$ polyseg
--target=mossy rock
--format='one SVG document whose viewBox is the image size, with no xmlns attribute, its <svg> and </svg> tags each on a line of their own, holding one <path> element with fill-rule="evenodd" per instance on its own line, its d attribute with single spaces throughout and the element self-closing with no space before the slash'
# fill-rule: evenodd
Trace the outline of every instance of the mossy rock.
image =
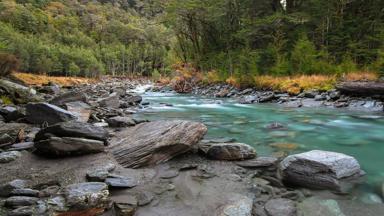
<svg viewBox="0 0 384 216">
<path fill-rule="evenodd" d="M 33 89 L 4 79 L 0 79 L 0 87 L 1 99 L 6 99 L 2 101 L 4 102 L 9 102 L 11 101 L 16 104 L 24 104 L 30 102 L 37 102 L 40 100 L 39 99 L 36 95 L 36 91 Z"/>
</svg>

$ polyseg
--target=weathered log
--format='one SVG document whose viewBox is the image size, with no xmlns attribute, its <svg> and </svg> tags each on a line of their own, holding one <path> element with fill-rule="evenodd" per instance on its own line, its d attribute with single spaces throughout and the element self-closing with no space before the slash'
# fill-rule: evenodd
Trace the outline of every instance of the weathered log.
<svg viewBox="0 0 384 216">
<path fill-rule="evenodd" d="M 344 94 L 358 96 L 371 96 L 380 97 L 384 98 L 384 82 L 342 82 L 336 86 L 337 89 Z"/>
</svg>

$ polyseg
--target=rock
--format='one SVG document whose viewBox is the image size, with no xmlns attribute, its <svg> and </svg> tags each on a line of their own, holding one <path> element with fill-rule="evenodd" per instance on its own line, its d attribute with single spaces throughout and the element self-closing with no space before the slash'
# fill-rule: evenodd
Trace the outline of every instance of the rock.
<svg viewBox="0 0 384 216">
<path fill-rule="evenodd" d="M 11 135 L 9 135 L 5 133 L 3 134 L 1 134 L 0 137 L 0 144 L 9 144 L 15 142 L 15 138 L 10 136 Z"/>
<path fill-rule="evenodd" d="M 302 102 L 300 101 L 302 100 L 297 100 L 293 101 L 289 101 L 283 104 L 284 107 L 287 108 L 299 108 L 303 106 Z"/>
<path fill-rule="evenodd" d="M 31 189 L 25 188 L 21 188 L 23 189 L 15 189 L 11 191 L 10 195 L 13 196 L 23 196 L 38 197 L 39 193 L 39 191 Z"/>
<path fill-rule="evenodd" d="M 118 108 L 120 107 L 120 103 L 118 94 L 117 93 L 113 93 L 108 96 L 109 97 L 103 98 L 97 101 L 99 105 L 99 106 L 103 107 L 114 108 Z"/>
<path fill-rule="evenodd" d="M 87 139 L 83 138 L 65 137 L 50 137 L 50 138 L 36 142 L 34 146 L 39 153 L 49 156 L 60 156 L 81 155 L 95 153 L 103 152 L 105 147 L 103 141 Z"/>
<path fill-rule="evenodd" d="M 296 210 L 295 203 L 292 201 L 288 199 L 280 198 L 276 199 L 273 199 L 268 201 L 265 205 L 265 209 L 269 216 L 296 216 Z"/>
<path fill-rule="evenodd" d="M 271 130 L 284 129 L 285 127 L 283 124 L 276 122 L 269 124 L 265 126 L 265 128 Z"/>
<path fill-rule="evenodd" d="M 67 206 L 71 209 L 76 210 L 82 210 L 94 208 L 107 208 L 109 203 L 109 193 L 107 184 L 98 182 L 90 182 L 86 183 L 73 184 L 68 186 L 64 189 L 64 194 L 66 201 Z"/>
<path fill-rule="evenodd" d="M 9 152 L 4 152 L 0 153 L 0 163 L 8 163 L 15 160 L 22 155 L 21 154 L 21 153 L 17 151 L 7 151 Z"/>
<path fill-rule="evenodd" d="M 250 146 L 246 144 L 240 143 L 216 143 L 212 144 L 200 144 L 199 146 L 199 150 L 203 152 L 208 157 L 212 159 L 223 160 L 240 160 L 251 159 L 256 157 L 256 153 L 255 149 Z"/>
<path fill-rule="evenodd" d="M 95 170 L 88 172 L 87 172 L 86 176 L 88 181 L 93 182 L 104 182 L 107 178 L 109 174 L 110 173 L 106 170 L 102 169 L 97 169 L 99 170 Z"/>
<path fill-rule="evenodd" d="M 2 115 L 3 116 L 5 121 L 7 122 L 16 121 L 25 117 L 25 112 L 20 109 L 10 106 L 5 106 L 7 107 L 0 108 L 0 115 Z"/>
<path fill-rule="evenodd" d="M 218 209 L 218 210 L 215 215 L 216 216 L 252 216 L 253 199 L 247 197 L 242 195 L 234 195 L 227 205 L 225 205 Z"/>
<path fill-rule="evenodd" d="M 0 79 L 0 89 L 4 90 L 10 97 L 13 102 L 18 104 L 22 104 L 30 102 L 36 102 L 39 100 L 36 96 L 36 92 L 35 90 L 16 83 L 4 79 Z"/>
<path fill-rule="evenodd" d="M 266 167 L 275 166 L 278 160 L 277 158 L 271 157 L 258 157 L 255 159 L 248 160 L 237 162 L 236 164 L 242 167 L 249 168 L 255 168 Z"/>
<path fill-rule="evenodd" d="M 106 141 L 108 137 L 108 132 L 104 128 L 95 126 L 91 124 L 79 122 L 72 121 L 70 122 L 65 122 L 50 126 L 38 132 L 35 137 L 35 141 L 45 140 L 52 136 L 61 137 L 73 137 L 89 139 L 104 141 Z"/>
<path fill-rule="evenodd" d="M 144 192 L 139 193 L 137 197 L 138 202 L 138 206 L 143 206 L 147 205 L 153 201 L 155 197 L 153 193 L 146 191 L 142 191 Z"/>
<path fill-rule="evenodd" d="M 13 190 L 18 189 L 22 189 L 26 187 L 27 187 L 28 183 L 27 181 L 18 179 L 13 180 L 5 184 L 0 186 L 0 196 L 3 197 L 7 197 L 11 194 Z"/>
<path fill-rule="evenodd" d="M 228 89 L 222 89 L 222 90 L 215 94 L 215 97 L 223 98 L 224 97 L 228 97 L 226 96 L 230 93 Z"/>
<path fill-rule="evenodd" d="M 6 215 L 9 216 L 30 216 L 34 215 L 35 211 L 35 209 L 31 206 L 24 206 L 13 210 Z"/>
<path fill-rule="evenodd" d="M 315 108 L 320 107 L 324 105 L 324 101 L 322 101 L 326 99 L 314 100 L 316 99 L 304 99 L 302 100 L 301 101 L 301 107 L 306 107 Z"/>
<path fill-rule="evenodd" d="M 115 203 L 114 206 L 115 211 L 116 215 L 117 216 L 134 216 L 136 211 L 137 207 L 136 205 L 127 204 L 123 203 Z"/>
<path fill-rule="evenodd" d="M 134 127 L 128 128 L 116 134 L 114 138 L 111 140 L 112 148 L 112 152 L 116 160 L 124 167 L 136 168 L 144 166 L 158 164 L 167 161 L 176 156 L 192 149 L 201 139 L 205 134 L 207 130 L 206 126 L 200 123 L 185 121 L 155 121 L 153 122 L 143 123 Z"/>
<path fill-rule="evenodd" d="M 87 102 L 87 98 L 85 94 L 82 92 L 75 91 L 72 91 L 65 93 L 52 99 L 49 103 L 53 104 L 57 106 L 63 106 L 67 103 L 75 102 L 78 101 L 86 103 Z"/>
<path fill-rule="evenodd" d="M 70 112 L 74 114 L 77 118 L 78 121 L 83 122 L 88 122 L 89 119 L 92 111 L 90 106 L 87 104 L 83 102 L 79 101 L 74 101 L 76 102 L 70 102 L 65 104 L 66 109 Z"/>
<path fill-rule="evenodd" d="M 56 124 L 56 123 L 69 121 L 77 119 L 77 117 L 72 113 L 68 111 L 54 105 L 46 103 L 29 103 L 26 107 L 26 120 L 33 124 L 42 124 L 46 122 L 50 125 Z"/>
<path fill-rule="evenodd" d="M 330 99 L 334 100 L 338 100 L 341 96 L 341 93 L 339 91 L 335 90 L 331 91 L 330 90 L 329 95 Z"/>
<path fill-rule="evenodd" d="M 244 104 L 252 104 L 256 102 L 257 102 L 258 98 L 257 96 L 253 95 L 248 95 L 250 96 L 246 96 L 241 99 L 240 99 L 239 103 Z"/>
<path fill-rule="evenodd" d="M 136 123 L 133 119 L 129 117 L 125 117 L 117 116 L 118 117 L 114 117 L 107 119 L 107 121 L 110 127 L 126 127 L 135 126 L 136 124 Z"/>
<path fill-rule="evenodd" d="M 314 90 L 310 91 L 306 91 L 303 93 L 304 97 L 309 98 L 315 98 L 318 94 L 319 96 L 319 92 L 317 91 L 312 91 Z"/>
<path fill-rule="evenodd" d="M 132 105 L 140 104 L 142 100 L 142 97 L 138 95 L 134 95 L 136 96 L 131 96 L 127 98 L 124 99 L 124 101 Z"/>
<path fill-rule="evenodd" d="M 11 208 L 14 208 L 24 206 L 30 206 L 36 204 L 36 203 L 38 200 L 39 199 L 35 197 L 21 196 L 14 196 L 7 198 L 5 201 L 4 206 Z"/>
<path fill-rule="evenodd" d="M 57 193 L 60 189 L 60 187 L 56 185 L 52 185 L 54 186 L 50 186 L 43 189 L 39 192 L 39 197 L 49 197 L 54 195 L 57 194 Z"/>
<path fill-rule="evenodd" d="M 275 94 L 273 93 L 269 94 L 267 94 L 259 97 L 258 102 L 260 103 L 264 103 L 269 102 L 275 99 Z"/>
<path fill-rule="evenodd" d="M 122 177 L 112 178 L 108 177 L 105 181 L 105 183 L 109 186 L 113 188 L 131 188 L 137 186 L 137 184 L 138 184 L 136 179 L 128 177 L 126 177 L 120 176 Z"/>
<path fill-rule="evenodd" d="M 55 95 L 60 93 L 61 89 L 60 86 L 54 83 L 50 83 L 49 85 L 42 86 L 38 91 L 42 93 L 51 94 Z"/>
<path fill-rule="evenodd" d="M 161 173 L 159 175 L 160 178 L 167 179 L 173 178 L 178 176 L 179 175 L 179 171 L 176 169 L 166 169 L 168 170 L 161 171 Z"/>
<path fill-rule="evenodd" d="M 339 180 L 349 177 L 360 176 L 362 172 L 359 164 L 355 158 L 344 154 L 317 150 L 289 156 L 280 163 L 280 168 L 284 182 L 307 187 L 322 189 L 340 190 L 341 186 Z"/>
<path fill-rule="evenodd" d="M 23 143 L 18 143 L 11 145 L 9 149 L 7 150 L 11 151 L 15 151 L 28 150 L 34 148 L 34 143 L 32 142 L 21 142 Z"/>
</svg>

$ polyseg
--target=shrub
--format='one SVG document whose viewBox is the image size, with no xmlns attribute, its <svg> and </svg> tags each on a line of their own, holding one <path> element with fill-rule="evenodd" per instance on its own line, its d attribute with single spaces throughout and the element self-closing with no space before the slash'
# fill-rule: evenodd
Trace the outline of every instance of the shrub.
<svg viewBox="0 0 384 216">
<path fill-rule="evenodd" d="M 0 53 L 0 77 L 6 76 L 10 74 L 12 73 L 10 72 L 17 70 L 20 64 L 19 60 L 13 55 L 4 53 Z"/>
</svg>

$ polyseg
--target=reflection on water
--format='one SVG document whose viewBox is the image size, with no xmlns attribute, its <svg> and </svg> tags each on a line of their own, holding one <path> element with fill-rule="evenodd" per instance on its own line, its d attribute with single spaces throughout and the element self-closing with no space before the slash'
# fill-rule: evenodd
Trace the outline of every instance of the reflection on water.
<svg viewBox="0 0 384 216">
<path fill-rule="evenodd" d="M 356 157 L 367 173 L 369 182 L 384 182 L 384 172 L 383 168 L 384 162 L 384 115 L 380 113 L 360 113 L 337 109 L 325 108 L 313 109 L 309 108 L 293 109 L 283 108 L 275 104 L 261 104 L 243 105 L 230 100 L 215 100 L 190 96 L 164 95 L 156 93 L 156 95 L 146 94 L 143 100 L 151 102 L 151 106 L 138 115 L 144 115 L 148 120 L 165 119 L 180 119 L 200 121 L 206 124 L 209 129 L 206 138 L 216 138 L 223 137 L 234 138 L 240 142 L 246 143 L 255 147 L 259 155 L 270 155 L 277 151 L 286 151 L 290 153 L 294 153 L 317 149 L 340 152 Z M 285 128 L 278 130 L 268 130 L 265 126 L 275 122 L 281 123 Z"/>
</svg>

